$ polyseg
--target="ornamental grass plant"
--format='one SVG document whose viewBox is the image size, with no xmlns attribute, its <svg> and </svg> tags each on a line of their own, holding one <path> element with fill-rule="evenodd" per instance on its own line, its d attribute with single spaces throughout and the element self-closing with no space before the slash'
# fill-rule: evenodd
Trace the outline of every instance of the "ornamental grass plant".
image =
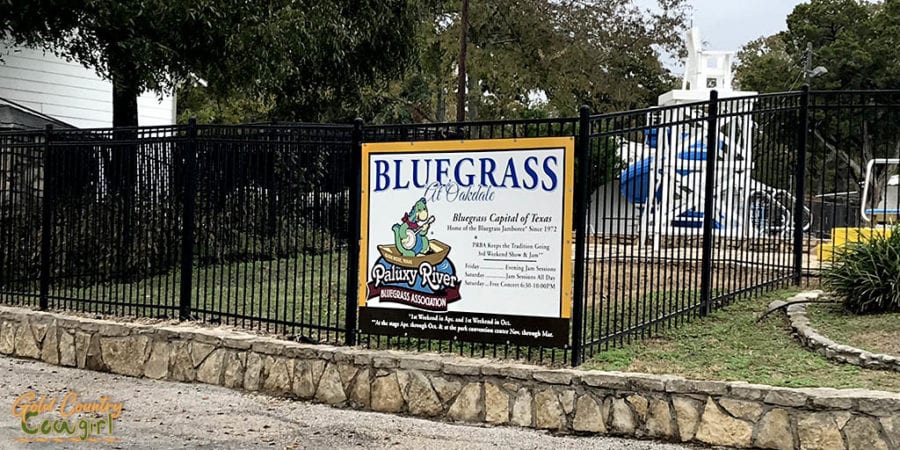
<svg viewBox="0 0 900 450">
<path fill-rule="evenodd" d="M 823 285 L 830 291 L 838 296 L 843 302 L 845 309 L 853 313 L 860 314 L 894 312 L 900 311 L 900 226 L 895 226 L 890 233 L 874 233 L 858 242 L 845 244 L 837 252 L 834 263 L 823 271 Z"/>
</svg>

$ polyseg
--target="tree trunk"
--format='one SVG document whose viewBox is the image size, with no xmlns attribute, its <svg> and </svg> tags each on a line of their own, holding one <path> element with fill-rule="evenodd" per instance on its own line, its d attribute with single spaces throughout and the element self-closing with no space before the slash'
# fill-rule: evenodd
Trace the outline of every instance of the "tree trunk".
<svg viewBox="0 0 900 450">
<path fill-rule="evenodd" d="M 113 127 L 135 127 L 139 125 L 138 120 L 138 113 L 137 100 L 138 92 L 133 82 L 113 75 L 113 91 L 112 95 L 113 111 Z"/>
<path fill-rule="evenodd" d="M 134 81 L 133 72 L 129 67 L 122 67 L 112 66 L 113 96 L 113 137 L 115 142 L 107 152 L 106 170 L 107 184 L 112 192 L 121 194 L 128 198 L 132 196 L 136 178 L 137 132 L 132 128 L 138 126 L 137 94 L 138 90 Z M 123 59 L 110 57 L 111 63 Z M 128 127 L 133 129 L 127 129 L 122 127 Z"/>
<path fill-rule="evenodd" d="M 134 264 L 132 247 L 134 240 L 134 217 L 133 213 L 135 190 L 137 178 L 137 142 L 138 134 L 134 128 L 138 126 L 137 96 L 139 92 L 136 70 L 129 62 L 130 58 L 113 51 L 110 57 L 110 69 L 113 88 L 113 143 L 106 152 L 106 174 L 109 191 L 120 210 L 118 229 L 119 236 L 117 273 L 119 277 L 126 280 L 140 277 L 140 272 Z"/>
<path fill-rule="evenodd" d="M 446 114 L 445 93 L 444 88 L 438 89 L 437 97 L 436 122 L 441 123 L 446 122 Z"/>
<path fill-rule="evenodd" d="M 112 84 L 113 127 L 135 127 L 139 125 L 138 118 L 137 97 L 140 93 L 139 81 L 140 77 L 138 68 L 134 63 L 134 55 L 129 51 L 116 45 L 111 45 L 106 49 L 108 57 L 109 71 Z"/>
<path fill-rule="evenodd" d="M 466 100 L 467 48 L 468 10 L 468 0 L 462 0 L 460 31 L 460 46 L 457 71 L 457 107 L 456 122 L 462 122 L 465 120 L 466 108 Z"/>
<path fill-rule="evenodd" d="M 467 117 L 468 121 L 475 121 L 479 119 L 480 107 L 480 102 L 481 104 L 483 94 L 480 85 L 479 76 L 470 70 L 468 74 L 468 84 Z"/>
</svg>

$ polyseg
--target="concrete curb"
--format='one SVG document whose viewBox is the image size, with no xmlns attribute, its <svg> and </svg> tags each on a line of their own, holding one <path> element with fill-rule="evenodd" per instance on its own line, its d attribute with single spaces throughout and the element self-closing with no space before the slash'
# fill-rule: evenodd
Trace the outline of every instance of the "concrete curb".
<svg viewBox="0 0 900 450">
<path fill-rule="evenodd" d="M 855 365 L 868 369 L 900 371 L 900 357 L 886 354 L 879 354 L 870 352 L 838 343 L 819 333 L 810 323 L 805 303 L 786 307 L 786 312 L 795 336 L 803 345 L 833 361 Z M 798 300 L 815 300 L 827 297 L 823 291 L 810 291 L 801 293 L 791 298 L 787 302 Z"/>
</svg>

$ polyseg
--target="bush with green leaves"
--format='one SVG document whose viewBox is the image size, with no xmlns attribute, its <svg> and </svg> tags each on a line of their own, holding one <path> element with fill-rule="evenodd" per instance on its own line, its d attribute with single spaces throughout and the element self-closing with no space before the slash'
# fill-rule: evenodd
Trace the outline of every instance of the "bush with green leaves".
<svg viewBox="0 0 900 450">
<path fill-rule="evenodd" d="M 847 311 L 859 314 L 900 311 L 900 225 L 888 235 L 874 233 L 860 242 L 849 243 L 838 249 L 834 264 L 824 270 L 823 279 L 825 287 L 841 298 Z"/>
</svg>

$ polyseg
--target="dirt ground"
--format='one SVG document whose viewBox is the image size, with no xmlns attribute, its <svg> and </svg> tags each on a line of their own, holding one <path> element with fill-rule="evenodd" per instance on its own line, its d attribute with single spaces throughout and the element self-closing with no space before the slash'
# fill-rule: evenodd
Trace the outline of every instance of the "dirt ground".
<svg viewBox="0 0 900 450">
<path fill-rule="evenodd" d="M 645 299 L 649 296 L 671 297 L 681 295 L 698 297 L 701 285 L 701 259 L 699 251 L 688 249 L 676 249 L 682 252 L 671 251 L 654 255 L 644 251 L 623 252 L 606 254 L 598 253 L 597 258 L 587 261 L 586 276 L 588 290 L 586 300 L 587 305 L 613 300 L 625 303 Z M 733 292 L 772 281 L 792 276 L 792 260 L 782 254 L 768 254 L 750 253 L 730 254 L 722 253 L 715 255 L 712 266 L 711 287 L 714 294 Z"/>
<path fill-rule="evenodd" d="M 588 260 L 586 268 L 585 317 L 585 337 L 590 341 L 626 334 L 641 334 L 643 325 L 671 316 L 684 316 L 680 312 L 687 310 L 697 312 L 700 300 L 702 264 L 702 249 L 697 247 L 660 248 L 657 252 L 646 246 L 598 245 L 588 247 Z M 790 282 L 793 271 L 793 257 L 791 253 L 758 251 L 744 249 L 714 248 L 713 255 L 711 286 L 713 297 L 741 292 L 778 281 L 784 285 Z"/>
</svg>

